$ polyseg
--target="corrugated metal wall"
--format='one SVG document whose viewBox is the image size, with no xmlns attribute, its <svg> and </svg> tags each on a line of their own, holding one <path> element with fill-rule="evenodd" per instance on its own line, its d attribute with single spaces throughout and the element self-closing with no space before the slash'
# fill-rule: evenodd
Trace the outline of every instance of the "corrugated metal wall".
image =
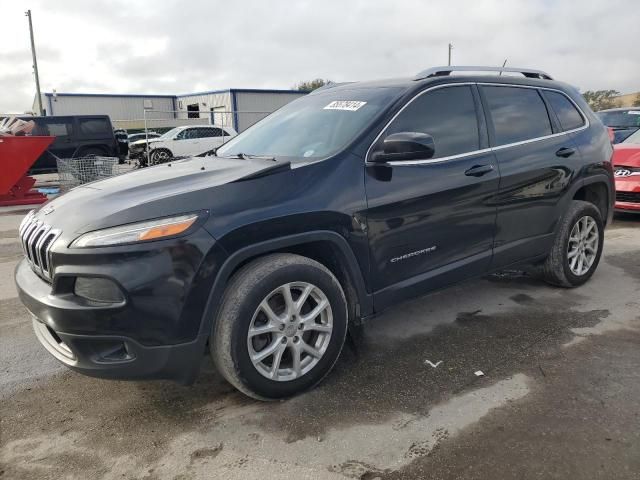
<svg viewBox="0 0 640 480">
<path fill-rule="evenodd" d="M 300 97 L 306 95 L 306 92 L 253 92 L 235 91 L 236 98 L 237 120 L 237 129 L 239 133 L 243 131 L 272 112 Z"/>
<path fill-rule="evenodd" d="M 60 94 L 55 98 L 46 96 L 43 105 L 47 110 L 47 115 L 89 115 L 94 114 L 109 115 L 113 121 L 124 120 L 144 120 L 145 101 L 147 109 L 154 109 L 154 118 L 173 118 L 174 99 L 170 97 L 97 96 L 85 95 L 64 95 Z"/>
<path fill-rule="evenodd" d="M 176 108 L 181 113 L 177 114 L 179 118 L 187 118 L 186 114 L 188 105 L 198 104 L 200 118 L 207 118 L 212 123 L 219 125 L 233 127 L 232 107 L 230 91 L 221 91 L 221 92 L 197 94 L 176 97 Z"/>
</svg>

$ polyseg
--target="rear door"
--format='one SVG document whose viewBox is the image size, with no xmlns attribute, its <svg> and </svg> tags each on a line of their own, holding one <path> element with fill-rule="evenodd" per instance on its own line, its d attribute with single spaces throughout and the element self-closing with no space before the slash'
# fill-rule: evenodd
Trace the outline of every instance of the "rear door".
<svg viewBox="0 0 640 480">
<path fill-rule="evenodd" d="M 380 149 L 385 137 L 396 132 L 419 132 L 431 135 L 435 143 L 435 155 L 430 159 L 388 163 L 384 165 L 368 163 L 365 183 L 368 203 L 367 218 L 371 257 L 371 278 L 375 293 L 376 309 L 381 309 L 395 302 L 467 277 L 484 273 L 489 267 L 494 236 L 496 208 L 492 200 L 498 189 L 499 177 L 493 154 L 488 148 L 487 132 L 476 87 L 468 84 L 454 84 L 427 90 L 411 100 L 381 134 L 369 151 L 369 155 Z"/>
<path fill-rule="evenodd" d="M 223 142 L 223 132 L 221 128 L 215 127 L 201 127 L 201 149 L 200 153 L 219 147 Z"/>
<path fill-rule="evenodd" d="M 552 245 L 555 228 L 565 209 L 567 200 L 564 194 L 580 165 L 580 154 L 571 136 L 563 131 L 543 98 L 541 90 L 533 87 L 494 84 L 480 86 L 488 121 L 490 138 L 497 159 L 501 177 L 500 188 L 496 201 L 498 208 L 493 268 L 501 268 L 516 262 L 545 254 Z"/>
</svg>

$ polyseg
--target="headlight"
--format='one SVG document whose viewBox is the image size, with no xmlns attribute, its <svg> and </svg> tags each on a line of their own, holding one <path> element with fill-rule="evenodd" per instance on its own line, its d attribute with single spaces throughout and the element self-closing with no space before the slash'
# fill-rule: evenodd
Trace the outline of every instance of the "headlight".
<svg viewBox="0 0 640 480">
<path fill-rule="evenodd" d="M 197 213 L 158 219 L 142 222 L 124 225 L 86 233 L 74 240 L 70 246 L 74 248 L 109 246 L 130 243 L 155 240 L 180 234 L 186 231 L 194 224 L 198 217 Z"/>
</svg>

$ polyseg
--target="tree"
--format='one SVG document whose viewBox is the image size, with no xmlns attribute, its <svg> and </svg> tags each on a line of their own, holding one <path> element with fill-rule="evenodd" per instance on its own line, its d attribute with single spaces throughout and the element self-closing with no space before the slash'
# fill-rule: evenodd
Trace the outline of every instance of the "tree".
<svg viewBox="0 0 640 480">
<path fill-rule="evenodd" d="M 325 79 L 317 78 L 312 80 L 302 81 L 296 84 L 293 88 L 302 91 L 312 91 L 328 84 L 333 83 L 331 80 Z"/>
<path fill-rule="evenodd" d="M 583 97 L 592 109 L 592 110 L 597 111 L 615 107 L 620 105 L 615 98 L 621 94 L 615 90 L 604 90 L 592 91 L 588 90 L 583 93 Z"/>
<path fill-rule="evenodd" d="M 636 107 L 640 107 L 640 93 L 638 93 L 635 98 L 633 102 L 632 106 Z"/>
</svg>

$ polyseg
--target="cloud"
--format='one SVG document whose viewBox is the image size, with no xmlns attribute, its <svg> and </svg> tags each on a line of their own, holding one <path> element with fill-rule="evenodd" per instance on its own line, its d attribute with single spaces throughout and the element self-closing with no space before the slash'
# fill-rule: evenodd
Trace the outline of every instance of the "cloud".
<svg viewBox="0 0 640 480">
<path fill-rule="evenodd" d="M 340 81 L 409 76 L 426 67 L 447 63 L 447 44 L 452 41 L 454 63 L 498 65 L 508 58 L 508 64 L 542 69 L 582 89 L 614 89 L 624 92 L 640 91 L 640 63 L 635 46 L 640 15 L 636 0 L 584 1 L 577 6 L 572 0 L 503 0 L 398 1 L 283 1 L 241 0 L 234 2 L 199 0 L 190 1 L 60 0 L 53 2 L 34 0 L 32 4 L 42 91 L 84 91 L 106 93 L 182 93 L 199 90 L 235 87 L 288 88 L 301 80 L 318 77 Z M 18 1 L 3 5 L 0 26 L 4 38 L 11 38 L 0 54 L 0 111 L 24 111 L 31 106 L 34 92 L 26 17 Z"/>
</svg>

